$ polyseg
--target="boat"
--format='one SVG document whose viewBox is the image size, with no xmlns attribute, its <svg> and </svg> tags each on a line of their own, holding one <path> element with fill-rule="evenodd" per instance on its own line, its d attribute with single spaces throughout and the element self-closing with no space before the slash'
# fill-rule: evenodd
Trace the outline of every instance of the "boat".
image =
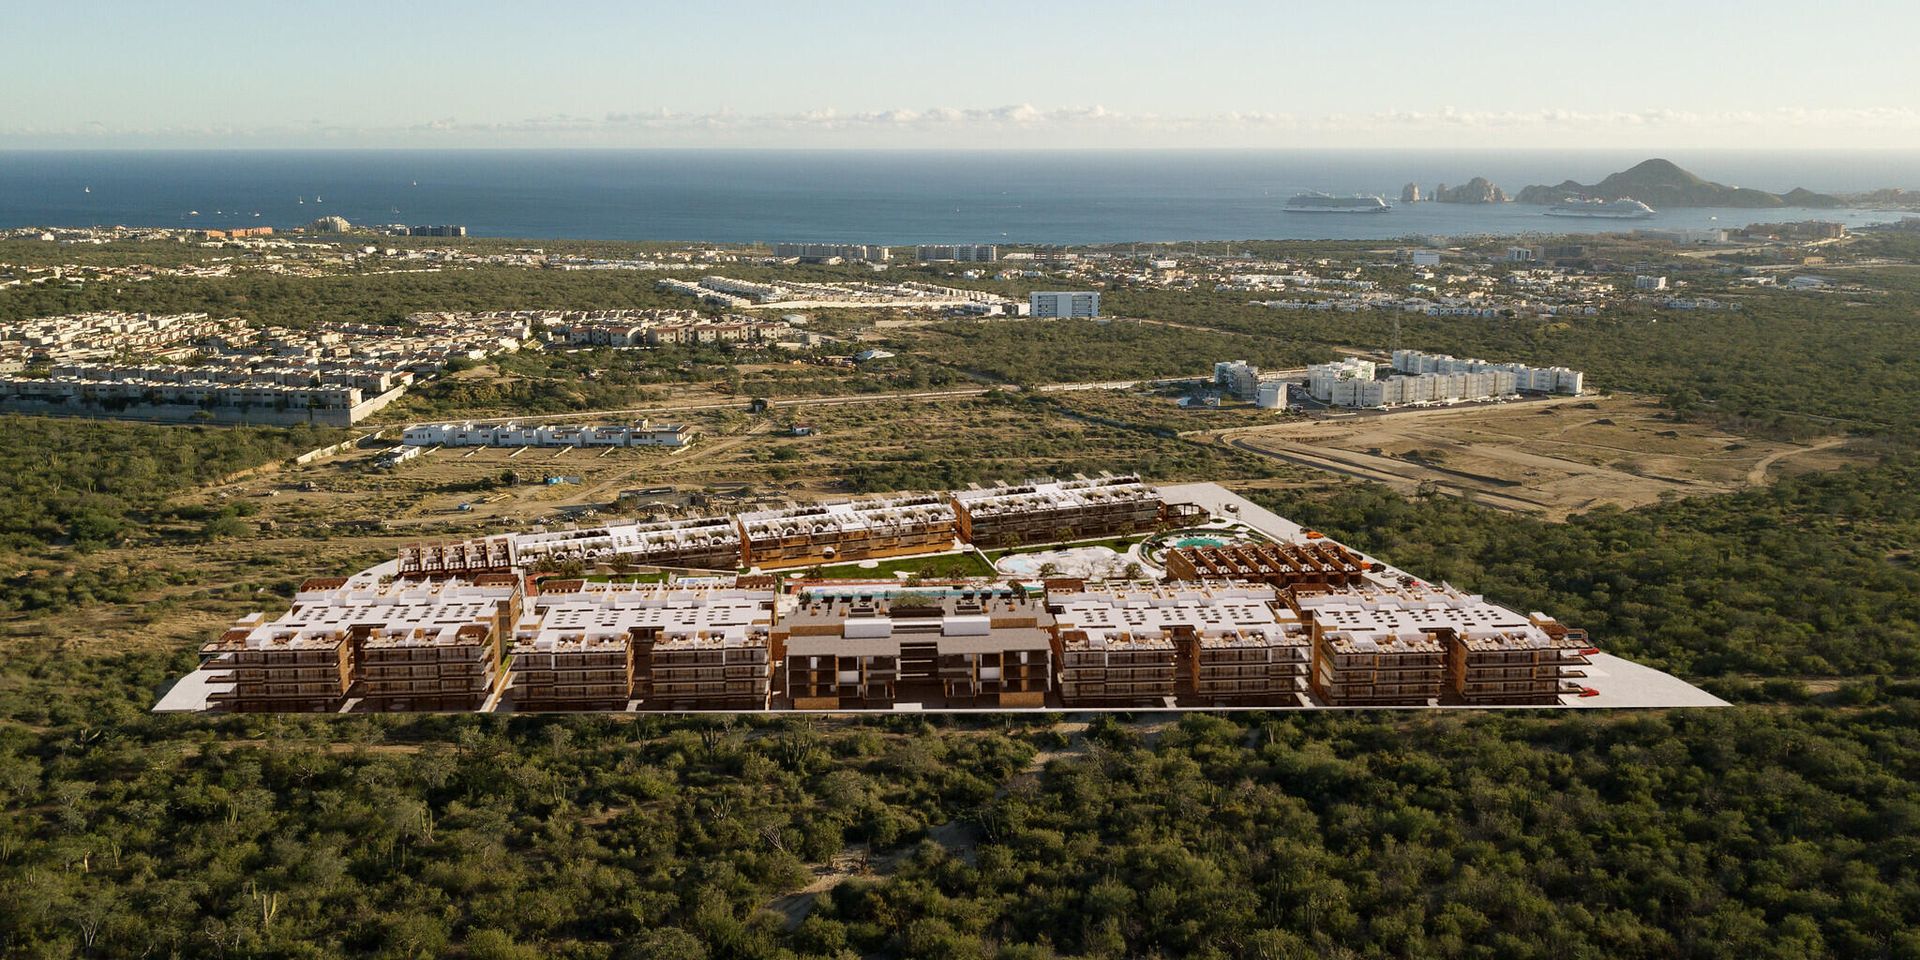
<svg viewBox="0 0 1920 960">
<path fill-rule="evenodd" d="M 90 194 L 91 190 L 90 186 L 84 186 L 83 189 L 83 193 Z"/>
<path fill-rule="evenodd" d="M 1342 197 L 1316 192 L 1300 193 L 1290 199 L 1283 208 L 1285 212 L 1308 213 L 1383 213 L 1391 209 L 1391 205 L 1377 195 L 1360 195 Z"/>
<path fill-rule="evenodd" d="M 1568 199 L 1551 207 L 1544 213 L 1548 216 L 1611 219 L 1643 219 L 1655 216 L 1657 211 L 1644 203 L 1627 197 L 1610 201 L 1595 199 L 1578 200 Z"/>
</svg>

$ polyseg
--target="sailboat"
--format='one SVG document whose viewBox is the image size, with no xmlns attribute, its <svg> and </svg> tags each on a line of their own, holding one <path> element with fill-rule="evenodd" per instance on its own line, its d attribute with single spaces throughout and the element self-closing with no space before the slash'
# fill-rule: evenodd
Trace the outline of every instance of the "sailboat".
<svg viewBox="0 0 1920 960">
<path fill-rule="evenodd" d="M 83 186 L 83 193 L 90 194 L 91 190 L 90 186 Z"/>
</svg>

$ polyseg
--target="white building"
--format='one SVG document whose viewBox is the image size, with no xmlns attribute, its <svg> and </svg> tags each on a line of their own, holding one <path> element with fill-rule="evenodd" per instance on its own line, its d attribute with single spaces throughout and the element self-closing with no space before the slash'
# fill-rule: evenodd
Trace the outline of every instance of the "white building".
<svg viewBox="0 0 1920 960">
<path fill-rule="evenodd" d="M 990 244 L 943 244 L 941 245 L 921 245 L 916 248 L 916 258 L 920 261 L 996 262 L 998 258 L 997 246 Z"/>
<path fill-rule="evenodd" d="M 1537 367 L 1516 363 L 1496 363 L 1475 359 L 1464 359 L 1412 350 L 1396 350 L 1393 356 L 1393 369 L 1398 373 L 1410 375 L 1496 372 L 1511 374 L 1517 391 L 1578 395 L 1584 390 L 1584 373 L 1563 367 Z"/>
<path fill-rule="evenodd" d="M 1309 394 L 1316 400 L 1332 403 L 1337 384 L 1374 381 L 1376 374 L 1376 365 L 1372 362 L 1353 356 L 1331 363 L 1308 366 Z"/>
<path fill-rule="evenodd" d="M 1430 250 L 1416 250 L 1411 252 L 1410 257 L 1411 264 L 1416 267 L 1438 267 L 1441 262 L 1441 252 Z"/>
<path fill-rule="evenodd" d="M 1634 280 L 1634 289 L 1642 291 L 1659 291 L 1668 289 L 1668 278 L 1664 276 L 1642 275 L 1635 275 Z"/>
<path fill-rule="evenodd" d="M 774 256 L 782 258 L 795 258 L 809 260 L 827 260 L 831 259 L 852 260 L 883 263 L 890 260 L 890 251 L 886 246 L 862 244 L 793 243 L 775 243 L 773 247 Z"/>
<path fill-rule="evenodd" d="M 418 424 L 407 427 L 402 436 L 403 443 L 409 446 L 616 447 L 655 446 L 677 448 L 686 446 L 693 438 L 693 427 L 681 424 L 654 424 L 644 420 L 634 424 L 594 425 L 525 425 L 518 422 L 487 424 L 473 422 Z"/>
<path fill-rule="evenodd" d="M 1260 382 L 1257 389 L 1255 399 L 1256 407 L 1264 409 L 1273 409 L 1287 406 L 1288 390 L 1288 385 L 1286 381 L 1280 380 L 1269 380 Z"/>
<path fill-rule="evenodd" d="M 1259 371 L 1244 360 L 1216 362 L 1214 369 L 1214 383 L 1223 392 L 1242 400 L 1255 401 L 1259 385 Z"/>
<path fill-rule="evenodd" d="M 1100 316 L 1099 293 L 1094 291 L 1072 291 L 1068 292 L 1034 292 L 1030 294 L 1030 315 L 1036 318 L 1094 318 Z"/>
</svg>

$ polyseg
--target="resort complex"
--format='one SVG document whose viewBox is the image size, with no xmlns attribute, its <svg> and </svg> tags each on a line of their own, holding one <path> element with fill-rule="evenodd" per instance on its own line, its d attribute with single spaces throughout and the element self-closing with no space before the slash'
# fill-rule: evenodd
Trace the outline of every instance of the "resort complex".
<svg viewBox="0 0 1920 960">
<path fill-rule="evenodd" d="M 1134 476 L 1101 475 L 936 493 L 810 504 L 717 517 L 490 535 L 474 540 L 403 545 L 394 560 L 346 577 L 309 579 L 278 618 L 252 613 L 202 648 L 202 666 L 173 689 L 156 709 L 252 712 L 1122 709 L 1639 705 L 1630 689 L 1609 700 L 1599 652 L 1581 630 L 1413 576 L 1275 516 L 1209 483 L 1159 489 Z M 882 568 L 903 558 L 977 557 L 981 574 L 934 579 Z M 1081 575 L 1065 561 L 1094 551 L 1109 554 L 1108 576 Z M 1688 691 L 1680 682 L 1613 658 L 1609 660 Z"/>
</svg>

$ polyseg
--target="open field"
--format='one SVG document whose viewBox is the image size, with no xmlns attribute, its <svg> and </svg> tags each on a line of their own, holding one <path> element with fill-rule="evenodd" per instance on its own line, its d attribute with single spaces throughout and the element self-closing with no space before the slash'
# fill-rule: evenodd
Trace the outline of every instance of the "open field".
<svg viewBox="0 0 1920 960">
<path fill-rule="evenodd" d="M 1536 513 L 1554 520 L 1605 505 L 1629 508 L 1676 497 L 1730 492 L 1783 473 L 1825 469 L 1866 459 L 1849 451 L 1841 437 L 1800 444 L 1735 436 L 1708 425 L 1679 421 L 1649 399 L 1633 396 L 1603 396 L 1286 422 L 1268 426 L 1220 430 L 1208 436 L 1243 451 L 1412 490 L 1428 485 L 1502 509 Z"/>
</svg>

